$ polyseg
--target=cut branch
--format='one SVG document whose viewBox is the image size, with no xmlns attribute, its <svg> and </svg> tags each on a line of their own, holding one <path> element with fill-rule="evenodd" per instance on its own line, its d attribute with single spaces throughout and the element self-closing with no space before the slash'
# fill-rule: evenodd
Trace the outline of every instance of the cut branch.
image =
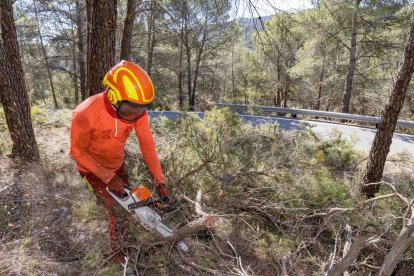
<svg viewBox="0 0 414 276">
<path fill-rule="evenodd" d="M 329 276 L 341 276 L 347 270 L 349 266 L 353 264 L 357 258 L 361 250 L 366 246 L 365 239 L 364 237 L 357 237 L 353 240 L 355 241 L 350 245 L 349 249 L 344 256 L 326 275 Z"/>
<path fill-rule="evenodd" d="M 196 234 L 202 231 L 204 231 L 213 230 L 215 226 L 215 218 L 211 215 L 207 215 L 202 217 L 201 217 L 196 220 L 190 222 L 186 225 L 176 231 L 172 236 L 167 239 L 167 243 L 171 244 L 182 240 L 191 235 Z"/>
</svg>

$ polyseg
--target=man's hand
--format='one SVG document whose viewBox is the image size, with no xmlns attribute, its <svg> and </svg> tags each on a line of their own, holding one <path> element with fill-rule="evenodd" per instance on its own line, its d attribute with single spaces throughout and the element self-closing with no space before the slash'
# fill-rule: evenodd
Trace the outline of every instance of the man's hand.
<svg viewBox="0 0 414 276">
<path fill-rule="evenodd" d="M 168 188 L 164 179 L 156 181 L 155 180 L 155 184 L 158 194 L 164 202 L 168 203 L 170 199 L 170 192 Z"/>
<path fill-rule="evenodd" d="M 117 195 L 121 197 L 125 197 L 126 193 L 124 187 L 127 186 L 125 182 L 117 175 L 115 173 L 115 175 L 108 184 L 108 188 Z"/>
</svg>

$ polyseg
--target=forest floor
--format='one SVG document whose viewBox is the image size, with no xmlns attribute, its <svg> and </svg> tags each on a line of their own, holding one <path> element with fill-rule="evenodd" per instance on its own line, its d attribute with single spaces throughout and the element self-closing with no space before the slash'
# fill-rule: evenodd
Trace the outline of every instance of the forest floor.
<svg viewBox="0 0 414 276">
<path fill-rule="evenodd" d="M 4 122 L 0 122 L 0 275 L 122 275 L 123 269 L 120 265 L 110 263 L 104 254 L 109 251 L 108 226 L 104 208 L 96 203 L 95 196 L 85 188 L 69 152 L 69 138 L 71 110 L 48 111 L 35 109 L 33 116 L 36 137 L 41 155 L 41 162 L 26 164 L 17 164 L 6 155 L 10 152 L 11 143 Z M 191 237 L 192 251 L 185 257 L 172 248 L 164 247 L 144 248 L 144 243 L 157 240 L 135 221 L 129 220 L 127 239 L 133 249 L 131 255 L 139 259 L 134 265 L 140 274 L 173 275 L 281 275 L 287 271 L 292 275 L 317 275 L 327 268 L 327 263 L 333 240 L 327 226 L 314 221 L 307 226 L 304 218 L 300 217 L 299 207 L 289 203 L 289 197 L 269 200 L 269 196 L 281 194 L 276 189 L 286 189 L 278 186 L 273 192 L 260 194 L 267 187 L 261 185 L 247 188 L 246 198 L 236 199 L 238 191 L 228 190 L 228 200 L 220 201 L 211 188 L 204 188 L 205 205 L 206 211 L 217 214 L 217 225 L 214 233 L 202 233 Z M 168 151 L 162 148 L 170 143 L 170 138 L 160 135 L 160 131 L 154 131 L 161 159 L 172 182 L 177 183 L 175 192 L 178 199 L 186 194 L 193 198 L 200 184 L 208 187 L 210 180 L 199 177 L 185 179 L 191 170 L 183 171 L 176 180 L 171 173 L 177 165 L 178 159 L 171 160 Z M 412 164 L 409 157 L 397 157 L 388 164 L 386 178 L 391 181 L 414 183 L 412 176 Z M 341 195 L 332 184 L 333 179 L 341 179 L 342 186 L 349 173 L 358 174 L 354 169 L 326 173 L 326 168 L 318 167 L 318 174 L 308 182 L 312 185 L 318 179 L 329 184 L 327 196 Z M 196 217 L 190 204 L 179 201 L 179 210 L 168 218 L 176 227 Z M 279 173 L 272 181 L 292 183 L 292 176 L 304 177 L 298 168 L 274 163 Z M 340 159 L 332 161 L 328 158 L 338 153 L 325 153 L 324 157 L 317 156 L 321 162 L 348 162 L 343 159 L 352 154 L 347 147 Z M 326 203 L 315 206 L 315 210 L 342 203 L 334 198 L 323 200 L 320 194 L 312 195 L 316 201 L 321 200 Z M 128 140 L 127 156 L 139 159 L 138 149 L 133 138 Z M 253 173 L 240 170 L 241 178 L 256 183 Z M 128 163 L 132 177 L 141 182 L 138 169 Z M 261 210 L 259 205 L 242 205 L 242 201 L 256 203 L 262 200 L 267 202 Z M 359 156 L 351 165 L 355 168 L 364 162 L 365 156 Z M 369 271 L 355 267 L 356 275 L 368 275 Z M 349 197 L 358 198 L 349 183 Z M 314 166 L 315 158 L 310 158 L 305 166 Z M 244 147 L 242 140 L 249 138 L 250 131 L 247 136 L 237 142 L 239 147 Z M 179 183 L 183 182 L 189 185 L 179 192 Z M 261 174 L 270 175 L 275 172 L 262 170 Z M 303 233 L 303 237 L 294 237 L 296 231 Z M 312 208 L 303 203 L 307 213 Z M 411 259 L 407 257 L 406 261 L 411 268 Z M 320 148 L 314 154 L 322 154 Z M 350 200 L 344 197 L 343 204 Z M 305 198 L 310 196 L 300 194 Z M 259 164 L 257 168 L 265 166 Z"/>
</svg>

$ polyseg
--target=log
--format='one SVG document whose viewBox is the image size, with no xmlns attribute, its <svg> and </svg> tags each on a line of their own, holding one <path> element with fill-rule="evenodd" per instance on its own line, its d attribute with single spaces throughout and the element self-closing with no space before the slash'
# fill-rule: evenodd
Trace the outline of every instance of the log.
<svg viewBox="0 0 414 276">
<path fill-rule="evenodd" d="M 182 240 L 191 235 L 199 233 L 199 232 L 209 230 L 213 230 L 215 225 L 215 219 L 213 215 L 205 215 L 195 220 L 190 222 L 186 225 L 177 230 L 172 236 L 166 239 L 167 243 L 174 243 Z"/>
<path fill-rule="evenodd" d="M 350 265 L 354 263 L 358 256 L 360 252 L 366 245 L 365 238 L 363 237 L 356 237 L 346 253 L 342 259 L 329 271 L 328 270 L 327 276 L 341 276 L 347 270 Z"/>
<path fill-rule="evenodd" d="M 390 251 L 386 256 L 379 273 L 380 276 L 390 276 L 393 272 L 402 255 L 404 254 L 407 249 L 414 241 L 414 224 L 412 224 L 403 228 L 400 233 L 398 237 L 394 243 Z"/>
</svg>

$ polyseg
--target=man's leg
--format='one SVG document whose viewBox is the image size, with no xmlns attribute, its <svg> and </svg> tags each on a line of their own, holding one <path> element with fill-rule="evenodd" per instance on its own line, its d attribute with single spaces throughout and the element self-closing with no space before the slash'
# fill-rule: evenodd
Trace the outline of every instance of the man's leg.
<svg viewBox="0 0 414 276">
<path fill-rule="evenodd" d="M 115 254 L 112 260 L 116 262 L 124 262 L 123 254 L 120 251 L 123 240 L 125 233 L 124 221 L 121 216 L 126 215 L 121 208 L 117 203 L 114 198 L 110 195 L 106 189 L 106 184 L 102 182 L 99 178 L 94 175 L 90 173 L 81 173 L 83 179 L 89 190 L 93 192 L 97 198 L 99 202 L 101 202 L 105 209 L 109 222 L 109 234 L 111 246 L 111 255 Z M 123 176 L 119 175 L 121 178 Z M 116 173 L 118 174 L 118 170 Z"/>
</svg>

